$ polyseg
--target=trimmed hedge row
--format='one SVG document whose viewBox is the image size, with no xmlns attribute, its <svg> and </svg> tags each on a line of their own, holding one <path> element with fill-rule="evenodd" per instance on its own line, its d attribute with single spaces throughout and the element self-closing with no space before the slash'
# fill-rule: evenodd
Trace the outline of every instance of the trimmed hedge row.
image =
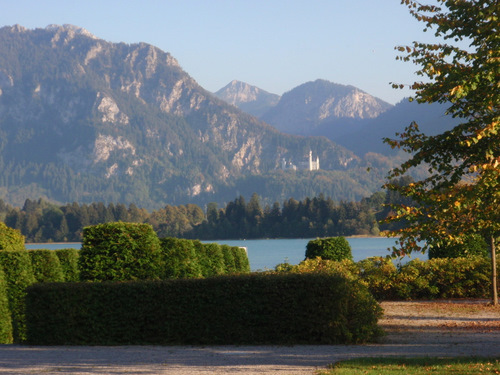
<svg viewBox="0 0 500 375">
<path fill-rule="evenodd" d="M 250 273 L 250 267 L 247 255 L 244 249 L 215 244 L 206 245 L 197 240 L 190 240 L 175 238 L 158 238 L 151 225 L 147 224 L 117 222 L 84 227 L 82 248 L 79 259 L 80 277 L 82 281 L 108 281 L 151 280 L 175 278 L 198 278 L 230 273 Z"/>
<path fill-rule="evenodd" d="M 59 249 L 54 251 L 59 259 L 63 274 L 64 281 L 69 282 L 75 282 L 80 280 L 80 274 L 78 262 L 79 254 L 79 250 L 72 248 L 65 249 Z"/>
<path fill-rule="evenodd" d="M 79 259 L 80 279 L 88 281 L 119 281 L 132 280 L 155 279 L 161 278 L 162 270 L 162 254 L 160 242 L 152 226 L 148 224 L 116 222 L 84 227 L 83 232 L 83 241 Z"/>
<path fill-rule="evenodd" d="M 319 259 L 308 259 L 295 266 L 284 264 L 277 266 L 276 272 L 307 273 L 341 273 L 347 278 L 360 280 L 378 300 L 405 300 L 457 298 L 490 298 L 491 286 L 491 263 L 488 259 L 481 257 L 453 258 L 437 258 L 426 261 L 415 259 L 405 264 L 396 266 L 391 260 L 381 257 L 373 257 L 355 263 L 346 259 L 341 262 Z"/>
<path fill-rule="evenodd" d="M 205 244 L 197 240 L 193 240 L 174 238 L 162 238 L 160 240 L 163 253 L 163 259 L 165 272 L 162 279 L 177 278 L 196 278 L 238 273 L 250 273 L 250 266 L 247 254 L 244 248 L 234 246 L 222 245 L 215 243 Z"/>
<path fill-rule="evenodd" d="M 78 281 L 78 270 L 77 266 L 78 250 L 74 249 L 51 250 L 41 249 L 40 250 L 0 251 L 0 344 L 8 344 L 14 342 L 22 342 L 26 339 L 25 316 L 25 302 L 26 288 L 36 282 L 51 282 Z"/>
<path fill-rule="evenodd" d="M 4 273 L 3 269 L 0 265 L 0 344 L 9 344 L 13 342 L 13 331 L 11 315 L 9 305 L 7 283 Z"/>
<path fill-rule="evenodd" d="M 360 343 L 374 340 L 381 332 L 376 323 L 382 310 L 365 286 L 355 280 L 349 280 L 339 275 L 311 274 L 253 274 L 249 275 L 226 276 L 203 279 L 188 279 L 111 283 L 70 283 L 36 284 L 28 288 L 27 305 L 28 343 L 38 345 L 118 345 L 135 344 L 178 345 L 299 344 L 323 344 Z"/>
<path fill-rule="evenodd" d="M 0 221 L 0 250 L 15 251 L 25 250 L 25 238 L 20 231 L 9 227 L 4 223 Z"/>
<path fill-rule="evenodd" d="M 35 283 L 35 279 L 30 257 L 28 251 L 25 250 L 21 251 L 0 251 L 0 265 L 2 266 L 7 286 L 7 293 L 9 304 L 9 310 L 11 315 L 13 331 L 13 342 L 23 342 L 26 338 L 25 311 L 25 306 L 26 288 L 31 284 Z"/>
</svg>

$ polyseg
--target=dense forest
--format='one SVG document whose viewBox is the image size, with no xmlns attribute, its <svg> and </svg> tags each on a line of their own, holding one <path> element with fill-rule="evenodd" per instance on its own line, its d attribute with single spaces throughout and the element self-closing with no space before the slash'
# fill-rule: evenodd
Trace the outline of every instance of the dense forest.
<svg viewBox="0 0 500 375">
<path fill-rule="evenodd" d="M 76 203 L 57 205 L 42 199 L 34 200 L 27 199 L 22 208 L 10 206 L 0 199 L 0 220 L 10 227 L 20 230 L 26 238 L 26 242 L 54 242 L 81 241 L 82 229 L 86 226 L 116 221 L 146 223 L 151 224 L 160 237 L 196 238 L 201 240 L 256 238 L 306 238 L 330 236 L 369 235 L 378 235 L 381 230 L 388 229 L 378 223 L 391 211 L 385 204 L 398 202 L 402 199 L 393 192 L 380 191 L 358 202 L 336 202 L 328 197 L 320 196 L 299 201 L 291 197 L 282 203 L 276 202 L 272 205 L 262 205 L 259 197 L 255 192 L 247 202 L 242 195 L 221 208 L 215 203 L 208 204 L 205 209 L 193 204 L 169 206 L 150 212 L 133 204 L 128 205 L 111 203 L 107 205 L 103 203 L 81 204 Z M 409 183 L 401 179 L 401 183 Z"/>
</svg>

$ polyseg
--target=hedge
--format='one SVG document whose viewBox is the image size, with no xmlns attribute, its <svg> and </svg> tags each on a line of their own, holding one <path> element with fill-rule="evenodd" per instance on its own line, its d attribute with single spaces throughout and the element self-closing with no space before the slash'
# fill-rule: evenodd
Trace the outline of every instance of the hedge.
<svg viewBox="0 0 500 375">
<path fill-rule="evenodd" d="M 201 279 L 180 279 L 161 281 L 144 281 L 113 283 L 70 283 L 36 284 L 28 289 L 27 305 L 28 343 L 35 345 L 211 345 L 270 344 L 335 344 L 362 343 L 376 339 L 381 332 L 377 324 L 382 310 L 365 286 L 337 275 L 313 274 L 252 274 Z"/>
<path fill-rule="evenodd" d="M 220 246 L 223 256 L 225 273 L 227 274 L 231 274 L 237 272 L 236 263 L 234 256 L 234 253 L 231 246 L 224 244 Z"/>
<path fill-rule="evenodd" d="M 225 273 L 225 266 L 223 253 L 220 245 L 216 243 L 209 243 L 207 244 L 203 244 L 203 249 L 205 260 L 203 263 L 203 275 L 206 277 L 221 275 Z"/>
<path fill-rule="evenodd" d="M 246 273 L 250 273 L 250 266 L 247 254 L 245 249 L 240 247 L 235 246 L 212 244 L 204 244 L 197 240 L 193 240 L 174 238 L 161 238 L 161 243 L 165 268 L 164 278 L 192 278 L 209 277 L 223 274 Z"/>
<path fill-rule="evenodd" d="M 26 338 L 25 307 L 26 288 L 35 282 L 30 256 L 26 250 L 21 251 L 0 251 L 0 265 L 2 266 L 7 284 L 7 292 L 11 314 L 13 330 L 13 342 L 23 342 Z"/>
<path fill-rule="evenodd" d="M 369 258 L 356 263 L 348 260 L 340 262 L 320 259 L 322 258 L 308 259 L 295 266 L 284 264 L 278 265 L 275 272 L 341 274 L 345 277 L 359 280 L 367 287 L 377 300 L 408 300 L 431 299 L 466 298 L 491 298 L 491 263 L 488 259 L 476 256 L 464 258 L 437 258 L 426 261 L 415 259 L 405 264 L 396 265 L 389 259 L 378 257 Z M 500 266 L 497 261 L 499 271 Z"/>
<path fill-rule="evenodd" d="M 83 240 L 79 258 L 80 277 L 82 281 L 109 281 L 114 280 L 119 281 L 143 279 L 156 279 L 160 277 L 163 268 L 160 242 L 151 225 L 147 224 L 115 222 L 91 226 L 83 228 Z"/>
<path fill-rule="evenodd" d="M 0 267 L 0 344 L 9 344 L 13 342 L 13 329 L 12 324 L 11 313 L 9 308 L 8 293 L 8 288 L 3 269 L 4 268 Z"/>
<path fill-rule="evenodd" d="M 232 249 L 233 255 L 236 271 L 240 273 L 246 273 L 250 272 L 250 266 L 249 261 L 246 250 L 244 248 L 236 246 L 234 246 L 230 248 Z"/>
<path fill-rule="evenodd" d="M 71 282 L 75 282 L 80 280 L 80 274 L 78 264 L 79 250 L 72 248 L 68 248 L 64 249 L 53 250 L 59 259 L 62 269 L 64 277 L 64 281 Z"/>
<path fill-rule="evenodd" d="M 164 266 L 164 272 L 161 278 L 195 278 L 202 277 L 202 268 L 199 263 L 195 247 L 193 241 L 191 240 L 175 238 L 163 238 L 160 240 Z"/>
<path fill-rule="evenodd" d="M 63 270 L 58 257 L 55 252 L 56 251 L 45 249 L 37 249 L 35 250 L 28 250 L 28 254 L 30 255 L 32 265 L 33 273 L 36 282 L 61 282 L 65 281 L 64 276 Z"/>
<path fill-rule="evenodd" d="M 20 231 L 9 227 L 4 223 L 0 221 L 0 250 L 15 251 L 21 251 L 25 249 L 25 238 Z"/>
<path fill-rule="evenodd" d="M 353 260 L 351 247 L 348 241 L 343 237 L 341 236 L 339 237 L 320 238 L 313 240 L 309 241 L 306 247 L 306 251 L 305 255 L 306 259 L 313 259 L 317 257 L 327 260 L 341 261 L 345 259 Z"/>
</svg>

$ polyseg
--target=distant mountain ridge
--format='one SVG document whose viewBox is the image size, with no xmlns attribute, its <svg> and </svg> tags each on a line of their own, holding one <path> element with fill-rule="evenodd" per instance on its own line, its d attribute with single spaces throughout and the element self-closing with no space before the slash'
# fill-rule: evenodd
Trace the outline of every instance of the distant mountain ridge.
<svg viewBox="0 0 500 375">
<path fill-rule="evenodd" d="M 259 88 L 237 80 L 234 80 L 227 85 L 216 92 L 215 93 L 216 96 L 230 104 L 235 106 L 248 113 L 257 117 L 261 116 L 278 103 L 280 99 L 280 95 L 272 94 Z"/>
<path fill-rule="evenodd" d="M 308 136 L 323 136 L 345 147 L 361 157 L 368 153 L 377 153 L 385 155 L 394 155 L 395 151 L 381 141 L 385 137 L 394 137 L 396 133 L 401 131 L 413 121 L 417 122 L 421 130 L 428 134 L 435 134 L 457 125 L 459 120 L 445 115 L 447 105 L 437 104 L 421 104 L 404 99 L 394 106 L 368 94 L 352 86 L 339 85 L 325 80 L 310 81 L 290 90 L 282 96 L 277 104 L 273 106 L 269 105 L 268 110 L 258 117 L 283 132 Z M 256 95 L 245 95 L 245 105 L 249 106 L 252 100 L 258 101 L 259 88 L 238 81 L 234 81 L 218 92 L 219 94 L 231 86 L 232 97 L 237 98 L 240 94 L 237 90 L 251 91 Z M 233 100 L 232 104 L 245 111 L 247 107 L 237 100 Z M 229 101 L 228 96 L 220 95 L 222 99 Z"/>
<path fill-rule="evenodd" d="M 305 83 L 284 94 L 277 105 L 261 116 L 262 120 L 272 125 L 279 130 L 287 133 L 305 135 L 309 133 L 323 122 L 346 118 L 355 119 L 364 119 L 376 117 L 385 111 L 392 107 L 392 105 L 372 96 L 357 88 L 333 83 L 325 80 L 318 80 Z"/>
<path fill-rule="evenodd" d="M 25 198 L 43 197 L 60 202 L 110 202 L 133 203 L 146 208 L 155 208 L 167 204 L 226 202 L 238 195 L 256 192 L 268 202 L 293 197 L 300 199 L 322 193 L 335 199 L 357 199 L 370 193 L 380 183 L 379 176 L 357 181 L 353 176 L 363 170 L 362 160 L 350 151 L 322 137 L 299 137 L 281 133 L 266 123 L 229 105 L 204 89 L 180 67 L 176 59 L 168 53 L 146 43 L 128 44 L 107 42 L 78 27 L 67 25 L 31 30 L 17 26 L 0 28 L 0 198 L 16 203 L 23 202 Z M 284 158 L 298 165 L 310 152 L 320 158 L 322 170 L 312 174 L 282 171 L 280 167 Z"/>
</svg>

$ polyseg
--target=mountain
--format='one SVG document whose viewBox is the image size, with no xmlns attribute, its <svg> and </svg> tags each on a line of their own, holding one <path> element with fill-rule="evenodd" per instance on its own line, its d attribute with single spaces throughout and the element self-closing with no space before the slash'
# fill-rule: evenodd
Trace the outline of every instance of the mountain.
<svg viewBox="0 0 500 375">
<path fill-rule="evenodd" d="M 452 128 L 458 125 L 460 120 L 445 114 L 448 105 L 436 103 L 429 104 L 425 103 L 420 104 L 416 101 L 411 101 L 404 99 L 393 107 L 376 117 L 375 118 L 353 121 L 342 129 L 338 129 L 335 124 L 326 122 L 307 135 L 319 135 L 324 136 L 345 147 L 362 157 L 364 155 L 369 152 L 379 153 L 388 156 L 394 155 L 397 152 L 393 150 L 381 140 L 384 138 L 396 138 L 396 133 L 400 133 L 413 121 L 417 123 L 421 131 L 427 135 L 435 135 Z"/>
<path fill-rule="evenodd" d="M 390 104 L 372 96 L 355 87 L 342 85 L 319 79 L 312 82 L 305 83 L 284 94 L 277 105 L 273 107 L 259 118 L 281 131 L 293 134 L 307 135 L 325 123 L 339 122 L 362 119 L 374 118 L 392 107 Z"/>
<path fill-rule="evenodd" d="M 239 108 L 243 111 L 257 117 L 261 116 L 271 108 L 275 106 L 279 102 L 280 96 L 275 94 L 273 94 L 259 88 L 237 80 L 234 80 L 227 85 L 216 92 L 215 95 L 226 102 Z"/>
<path fill-rule="evenodd" d="M 354 87 L 335 84 L 324 80 L 319 80 L 303 84 L 286 93 L 274 107 L 271 107 L 259 117 L 284 132 L 309 136 L 323 136 L 352 151 L 361 158 L 368 153 L 376 153 L 386 156 L 394 156 L 397 152 L 384 143 L 382 138 L 394 138 L 396 133 L 401 131 L 413 121 L 417 122 L 421 130 L 428 135 L 435 135 L 458 125 L 459 120 L 445 114 L 447 105 L 437 103 L 423 104 L 405 99 L 393 106 L 369 95 Z M 219 95 L 225 100 L 245 111 L 243 104 L 248 105 L 259 96 L 244 94 L 250 90 L 256 94 L 263 90 L 234 80 L 218 93 L 231 92 L 232 95 Z M 247 101 L 236 101 L 239 95 Z"/>
<path fill-rule="evenodd" d="M 109 202 L 132 203 L 147 208 L 156 208 L 169 204 L 228 202 L 240 194 L 258 193 L 266 203 L 293 197 L 297 199 L 322 193 L 335 199 L 359 199 L 381 186 L 379 176 L 366 177 L 361 159 L 348 150 L 322 137 L 303 137 L 284 134 L 256 118 L 226 103 L 204 89 L 182 69 L 172 55 L 146 43 L 131 44 L 107 42 L 78 27 L 67 25 L 30 30 L 18 25 L 0 28 L 0 198 L 15 204 L 23 203 L 24 199 L 42 197 L 58 202 Z M 283 161 L 300 166 L 310 152 L 321 159 L 321 172 L 282 170 Z"/>
</svg>

